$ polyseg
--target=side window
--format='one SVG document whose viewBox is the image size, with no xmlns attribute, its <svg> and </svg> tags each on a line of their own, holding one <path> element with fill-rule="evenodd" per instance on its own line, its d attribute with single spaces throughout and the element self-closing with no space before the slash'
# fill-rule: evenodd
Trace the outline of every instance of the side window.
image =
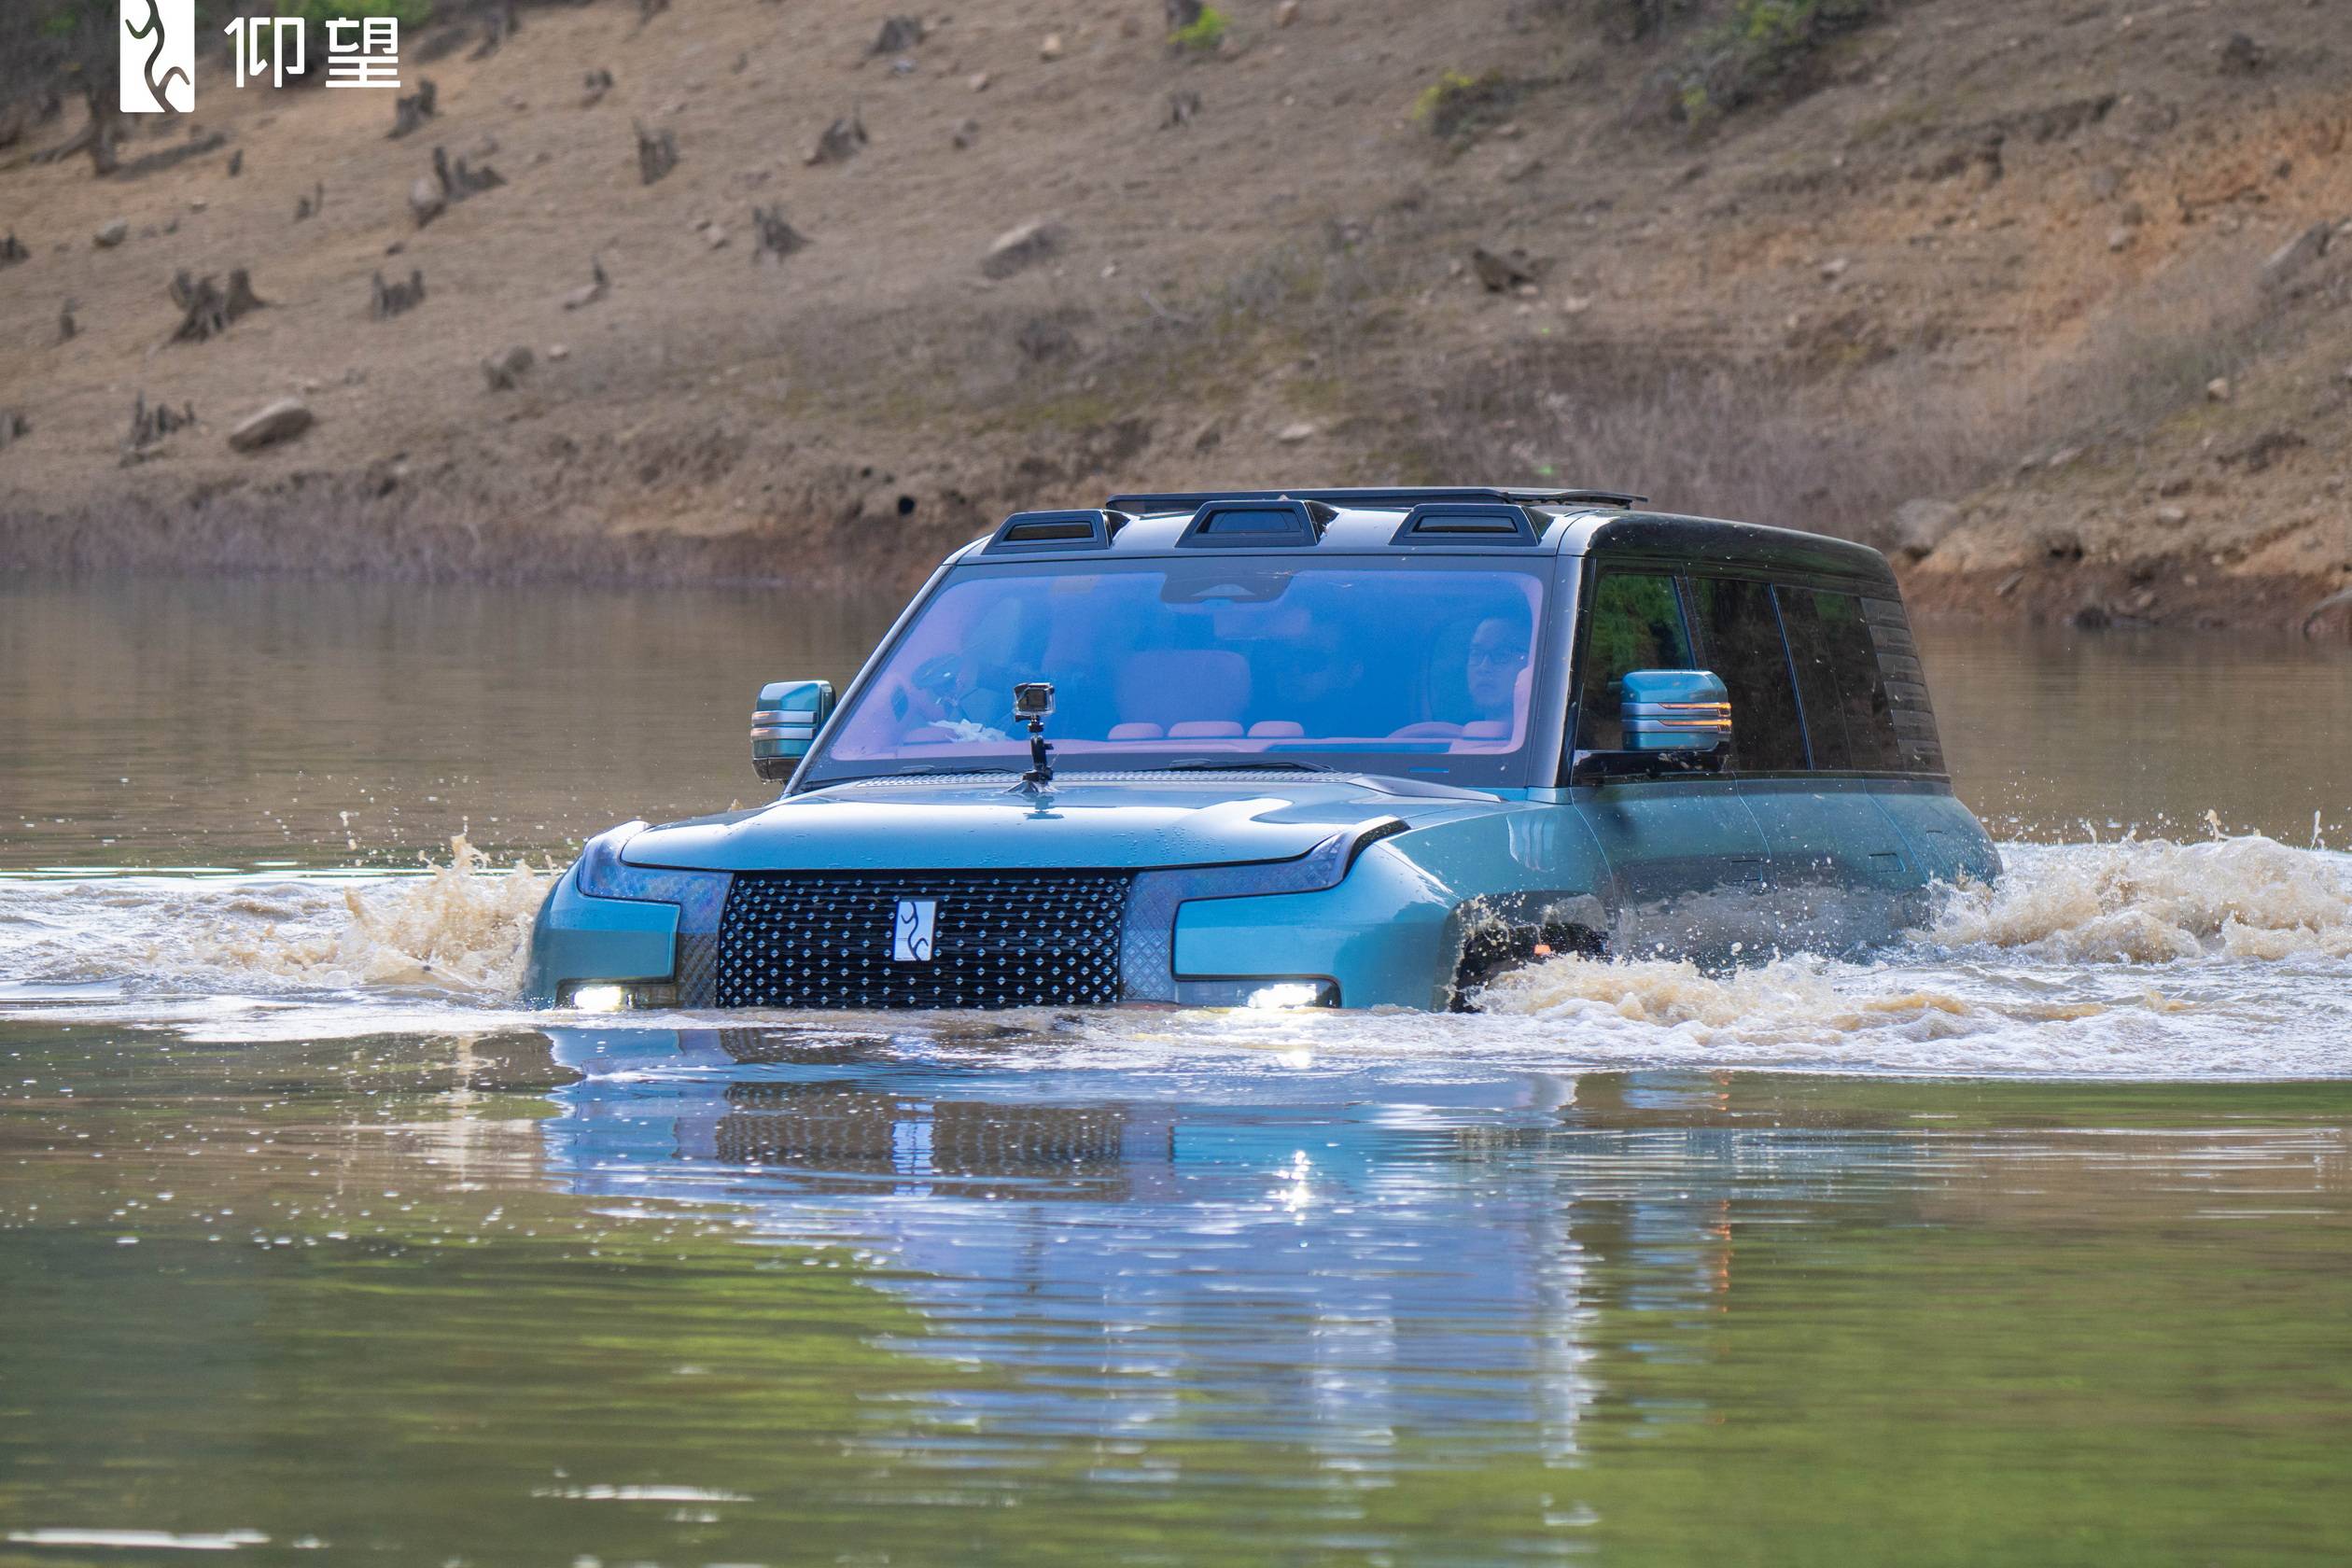
<svg viewBox="0 0 2352 1568">
<path fill-rule="evenodd" d="M 1591 596 L 1578 697 L 1578 731 L 1575 746 L 1581 750 L 1617 750 L 1622 749 L 1620 680 L 1627 672 L 1643 669 L 1696 667 L 1673 579 L 1669 575 L 1604 571 Z"/>
<path fill-rule="evenodd" d="M 1901 772 L 1905 764 L 1879 654 L 1861 600 L 1853 595 L 1783 585 L 1775 590 L 1795 667 L 1806 730 L 1815 768 Z"/>
<path fill-rule="evenodd" d="M 1731 701 L 1734 730 L 1732 771 L 1748 772 L 1805 769 L 1808 762 L 1790 665 L 1771 588 L 1762 582 L 1724 579 L 1694 578 L 1694 607 L 1705 651 L 1706 665 L 1724 680 Z"/>
<path fill-rule="evenodd" d="M 1864 598 L 1861 603 L 1892 710 L 1892 721 L 1900 749 L 1900 766 L 1908 772 L 1944 776 L 1946 765 L 1928 693 L 1911 633 L 1901 602 L 1894 599 Z"/>
</svg>

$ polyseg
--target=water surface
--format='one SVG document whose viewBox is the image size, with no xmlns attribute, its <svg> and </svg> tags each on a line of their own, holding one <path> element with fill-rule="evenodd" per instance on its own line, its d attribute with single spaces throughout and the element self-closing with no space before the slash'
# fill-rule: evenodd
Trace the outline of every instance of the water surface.
<svg viewBox="0 0 2352 1568">
<path fill-rule="evenodd" d="M 766 679 L 847 675 L 895 605 L 810 606 L 785 595 L 19 581 L 0 593 L 0 1563 L 147 1562 L 210 1551 L 271 1561 L 805 1562 L 2338 1562 L 2352 1555 L 2352 661 L 2288 641 L 1931 628 L 1924 637 L 1958 787 L 2004 840 L 2009 873 L 1868 965 L 1786 955 L 1733 974 L 1563 959 L 1513 979 L 1471 1015 L 1169 1013 L 585 1018 L 514 1008 L 514 965 L 547 873 L 594 830 L 759 798 L 744 755 L 745 699 Z"/>
</svg>

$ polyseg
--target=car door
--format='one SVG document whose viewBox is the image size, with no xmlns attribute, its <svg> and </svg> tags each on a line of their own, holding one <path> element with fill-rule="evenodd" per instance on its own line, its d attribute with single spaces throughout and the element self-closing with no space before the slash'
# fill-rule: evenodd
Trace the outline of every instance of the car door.
<svg viewBox="0 0 2352 1568">
<path fill-rule="evenodd" d="M 1607 942 L 1611 952 L 1631 957 L 1657 952 L 1716 959 L 1750 950 L 1757 945 L 1767 850 L 1762 833 L 1734 778 L 1700 774 L 1663 777 L 1615 779 L 1560 791 L 1583 817 L 1600 846 L 1614 881 Z M 1620 749 L 1617 683 L 1631 670 L 1699 668 L 1679 583 L 1671 567 L 1588 567 L 1578 623 L 1576 681 L 1570 721 L 1570 751 Z"/>
<path fill-rule="evenodd" d="M 1761 833 L 1768 858 L 1763 892 L 1771 945 L 1793 950 L 1841 951 L 1887 940 L 1915 917 L 1919 880 L 1893 825 L 1875 802 L 1869 774 L 1895 767 L 1895 741 L 1882 684 L 1874 691 L 1853 663 L 1852 637 L 1869 637 L 1855 597 L 1793 583 L 1698 575 L 1687 584 L 1701 660 L 1724 679 L 1732 702 L 1734 748 L 1729 769 Z"/>
</svg>

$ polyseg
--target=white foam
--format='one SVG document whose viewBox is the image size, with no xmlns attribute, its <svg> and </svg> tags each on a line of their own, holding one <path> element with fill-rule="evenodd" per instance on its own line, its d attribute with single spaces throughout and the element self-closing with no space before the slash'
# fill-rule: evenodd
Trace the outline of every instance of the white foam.
<svg viewBox="0 0 2352 1568">
<path fill-rule="evenodd" d="M 1951 890 L 1926 927 L 1870 963 L 1793 956 L 1723 974 L 1663 959 L 1552 959 L 1505 977 L 1482 992 L 1476 1015 L 1240 1011 L 1095 1013 L 1076 1029 L 994 1015 L 1024 1037 L 985 1045 L 997 1065 L 1327 1071 L 1355 1064 L 1435 1074 L 1499 1067 L 1549 1071 L 1646 1065 L 1894 1072 L 2191 1076 L 2352 1077 L 2352 858 L 2247 837 L 2003 847 L 2009 870 L 1997 885 Z M 459 839 L 449 861 L 421 875 L 0 880 L 0 1016 L 85 1017 L 226 1040 L 341 1037 L 367 1033 L 471 1032 L 544 1020 L 515 1007 L 531 922 L 551 874 L 525 866 L 497 870 Z M 614 1029 L 713 1028 L 719 1015 L 642 1015 L 597 1021 Z M 892 1029 L 962 1051 L 956 1022 L 900 1015 Z"/>
<path fill-rule="evenodd" d="M 84 880 L 0 878 L 0 976 L 24 987 L 111 982 L 146 996 L 419 992 L 510 1000 L 520 988 L 530 927 L 553 874 L 523 863 L 499 871 L 461 836 L 453 840 L 450 859 L 417 875 L 283 874 L 216 876 L 132 875 Z"/>
</svg>

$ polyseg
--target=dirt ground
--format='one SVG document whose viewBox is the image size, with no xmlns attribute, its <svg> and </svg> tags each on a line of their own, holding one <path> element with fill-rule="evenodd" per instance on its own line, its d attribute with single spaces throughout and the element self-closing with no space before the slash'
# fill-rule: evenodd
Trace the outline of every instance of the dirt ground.
<svg viewBox="0 0 2352 1568">
<path fill-rule="evenodd" d="M 1158 0 L 966 0 L 900 54 L 874 54 L 882 10 L 774 0 L 601 1 L 521 12 L 521 32 L 483 60 L 411 37 L 405 80 L 434 79 L 440 113 L 396 141 L 390 92 L 231 87 L 224 61 L 204 60 L 192 117 L 152 117 L 105 180 L 84 160 L 34 161 L 77 128 L 72 108 L 0 149 L 0 224 L 29 254 L 0 268 L 0 567 L 281 569 L 433 575 L 762 578 L 803 588 L 916 580 L 945 550 L 1021 506 L 1093 504 L 1115 488 L 1267 483 L 1510 482 L 1625 485 L 1664 506 L 1841 531 L 1896 551 L 1918 602 L 1934 610 L 2116 623 L 2302 624 L 2333 637 L 2351 618 L 2352 520 L 2351 7 L 2296 0 L 1909 0 L 1820 42 L 1756 98 L 1692 123 L 1669 112 L 1681 69 L 1725 25 L 1723 3 L 1644 33 L 1631 0 L 1230 0 L 1222 48 L 1172 47 Z M 265 306 L 207 343 L 175 343 L 171 278 L 245 268 Z M 409 196 L 438 147 L 504 179 L 418 228 Z M 280 397 L 303 399 L 315 421 L 299 439 L 240 454 L 229 430 Z M 983 263 L 999 236 L 1036 222 L 1058 241 L 1017 271 Z M 126 443 L 136 398 L 197 418 L 140 450 Z M 415 273 L 427 291 L 413 310 L 372 320 L 370 280 Z M 754 208 L 779 210 L 806 246 L 756 259 Z M 677 168 L 642 184 L 634 127 L 675 137 Z M 807 161 L 827 124 L 854 116 L 868 140 L 843 161 Z M 534 356 L 512 387 L 494 390 L 482 361 L 519 345 Z M 217 133 L 219 148 L 141 174 L 141 160 Z M 604 296 L 566 307 L 601 265 Z"/>
</svg>

